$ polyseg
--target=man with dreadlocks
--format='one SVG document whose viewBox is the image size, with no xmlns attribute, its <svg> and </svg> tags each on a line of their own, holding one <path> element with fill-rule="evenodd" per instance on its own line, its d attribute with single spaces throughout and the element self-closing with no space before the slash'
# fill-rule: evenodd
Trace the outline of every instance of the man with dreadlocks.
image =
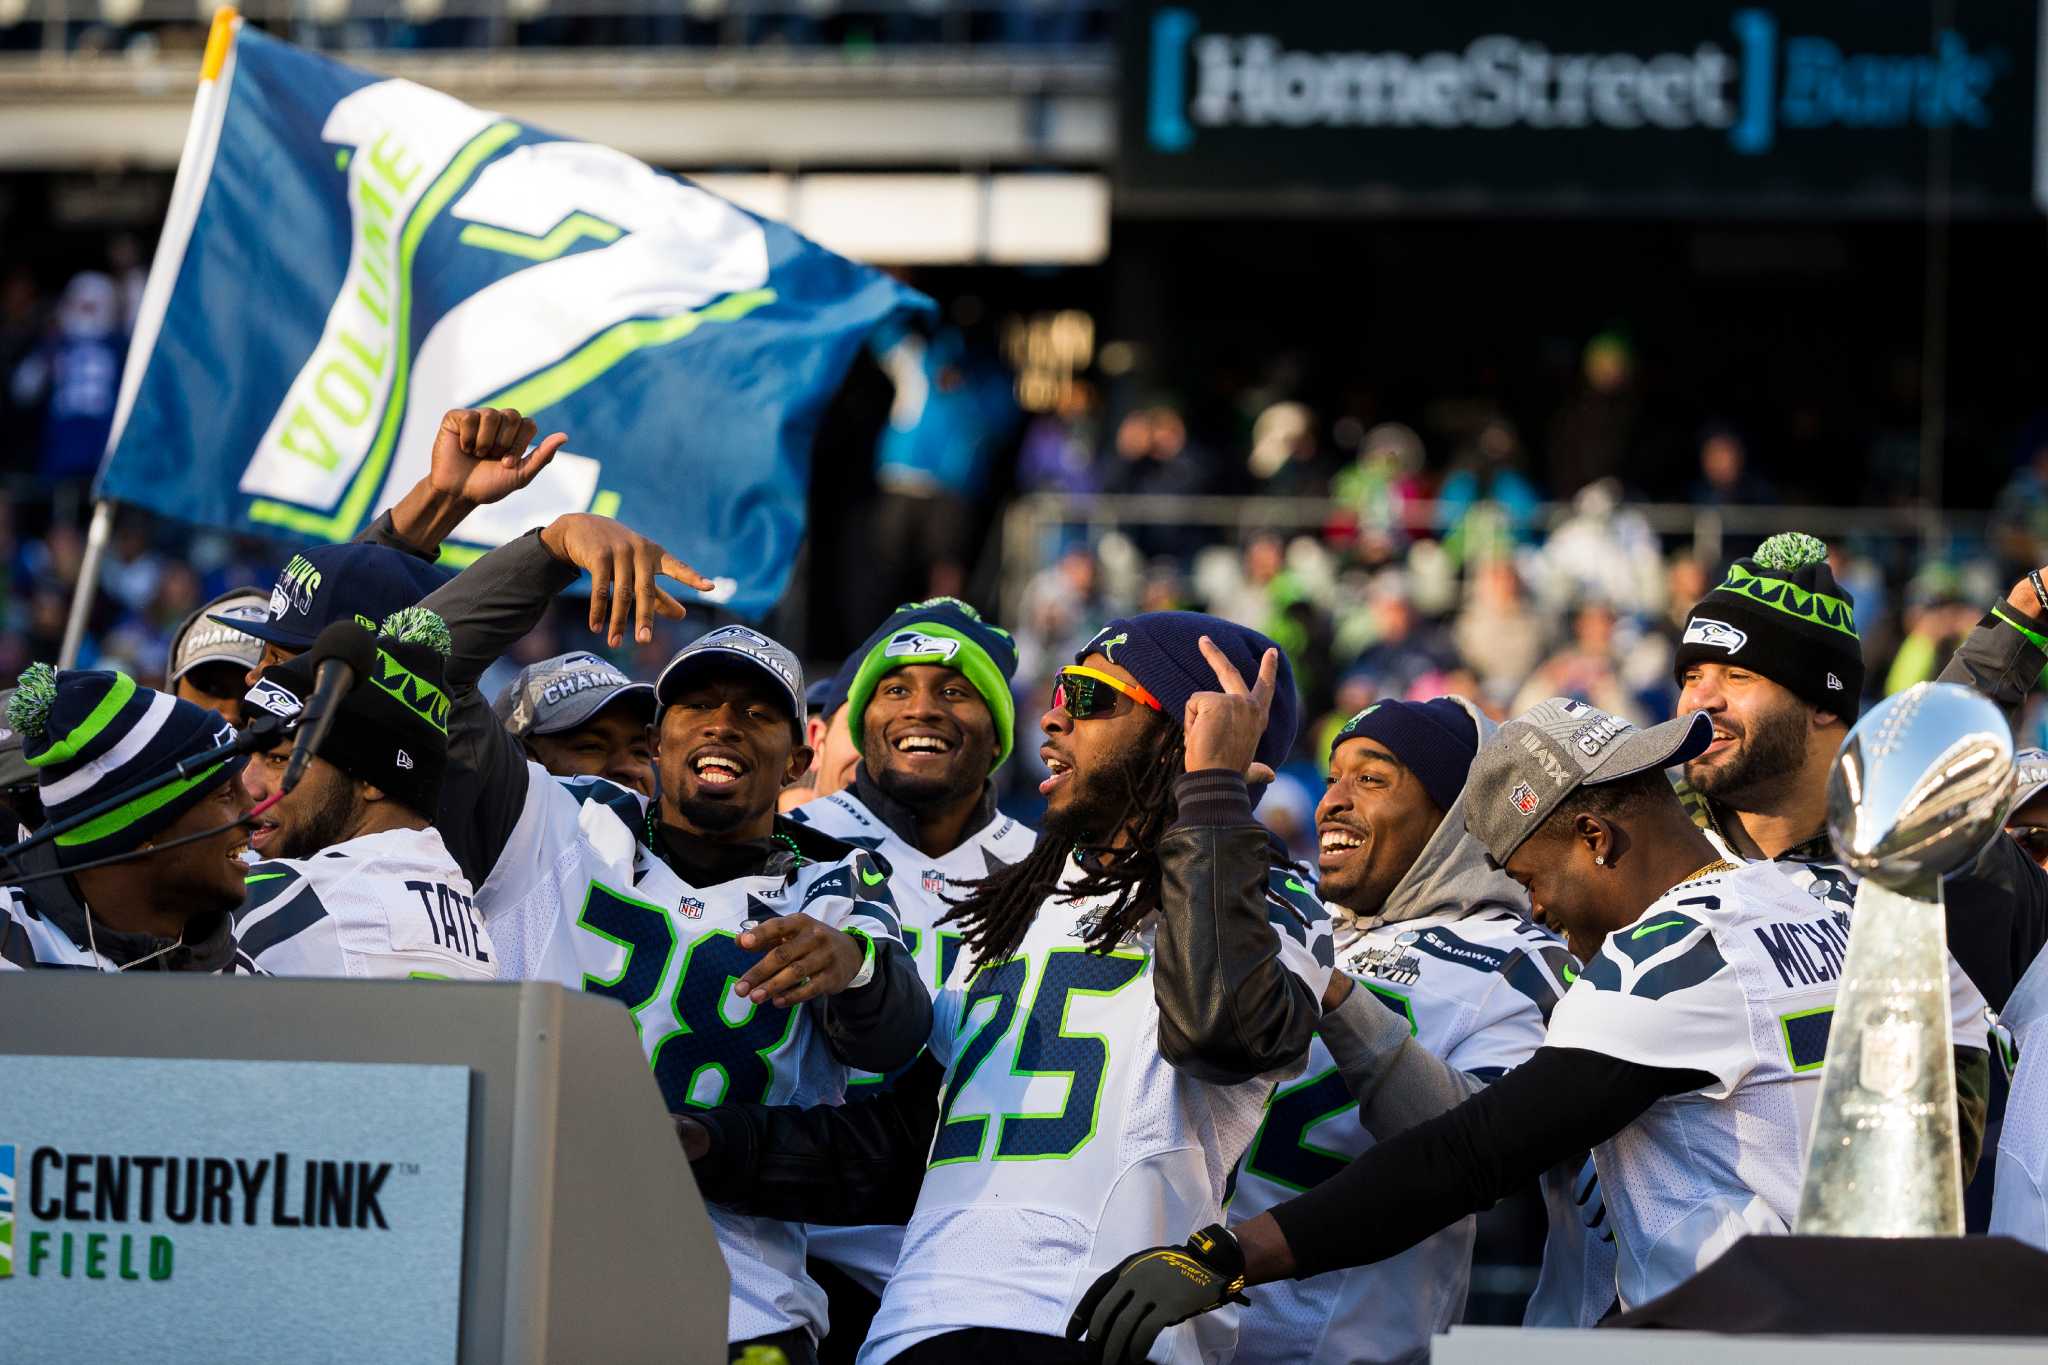
<svg viewBox="0 0 2048 1365">
<path fill-rule="evenodd" d="M 1297 704 L 1287 663 L 1265 637 L 1212 617 L 1168 611 L 1112 621 L 1059 674 L 1044 730 L 1046 827 L 1031 856 L 980 881 L 951 917 L 967 940 L 936 1007 L 931 1050 L 887 1096 L 834 1110 L 725 1106 L 678 1126 L 707 1197 L 762 1212 L 805 1212 L 816 1222 L 908 1221 L 903 1250 L 860 1358 L 864 1365 L 961 1361 L 1074 1362 L 1080 1351 L 1058 1335 L 1092 1278 L 1156 1235 L 1175 1240 L 1219 1219 L 1232 1165 L 1257 1128 L 1274 1084 L 1300 1071 L 1334 962 L 1328 917 L 1252 816 L 1253 797 L 1294 743 Z M 1230 1351 L 1235 1325 L 1213 1318 L 1164 1338 L 1161 1360 L 1209 1361 Z"/>
</svg>

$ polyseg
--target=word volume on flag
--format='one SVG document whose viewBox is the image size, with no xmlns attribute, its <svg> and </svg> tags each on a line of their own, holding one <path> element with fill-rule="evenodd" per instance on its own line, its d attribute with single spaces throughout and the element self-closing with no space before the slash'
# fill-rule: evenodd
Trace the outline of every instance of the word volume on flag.
<svg viewBox="0 0 2048 1365">
<path fill-rule="evenodd" d="M 564 512 L 629 510 L 634 526 L 720 582 L 718 598 L 743 615 L 763 612 L 780 596 L 802 532 L 811 438 L 818 418 L 859 348 L 879 323 L 930 307 L 923 296 L 674 176 L 608 148 L 559 137 L 404 80 L 378 78 L 226 21 L 217 25 L 161 243 L 138 322 L 98 495 L 192 522 L 298 540 L 347 541 L 424 476 L 441 415 L 450 407 L 513 406 L 572 441 L 529 488 L 468 518 L 446 553 L 457 564 Z"/>
</svg>

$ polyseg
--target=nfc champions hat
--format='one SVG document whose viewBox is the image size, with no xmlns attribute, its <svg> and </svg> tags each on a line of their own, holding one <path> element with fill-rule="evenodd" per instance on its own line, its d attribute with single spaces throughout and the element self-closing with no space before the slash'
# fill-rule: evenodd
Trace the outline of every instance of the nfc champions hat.
<svg viewBox="0 0 2048 1365">
<path fill-rule="evenodd" d="M 635 683 L 608 660 L 586 651 L 575 651 L 540 661 L 524 668 L 496 699 L 492 710 L 514 737 L 554 734 L 577 729 L 617 702 L 629 705 L 642 725 L 652 722 L 656 708 L 654 687 L 646 683 Z"/>
<path fill-rule="evenodd" d="M 1496 864 L 1504 864 L 1577 787 L 1611 782 L 1697 758 L 1712 742 L 1712 721 L 1704 710 L 1644 729 L 1581 702 L 1552 697 L 1504 724 L 1478 752 L 1472 764 L 1466 788 L 1466 827 L 1486 848 Z"/>
<path fill-rule="evenodd" d="M 212 663 L 233 663 L 245 670 L 255 665 L 263 653 L 263 642 L 248 632 L 251 627 L 266 622 L 269 597 L 263 590 L 251 587 L 231 590 L 209 602 L 187 617 L 172 640 L 166 685 L 173 685 L 195 668 Z"/>
<path fill-rule="evenodd" d="M 655 696 L 658 708 L 670 705 L 683 685 L 708 665 L 741 661 L 750 664 L 774 680 L 778 695 L 786 695 L 790 717 L 801 732 L 806 716 L 804 682 L 800 662 L 790 650 L 763 634 L 743 626 L 733 625 L 715 629 L 679 650 L 664 667 L 655 684 Z"/>
<path fill-rule="evenodd" d="M 302 651 L 310 648 L 322 630 L 336 620 L 355 619 L 374 633 L 378 623 L 404 607 L 414 605 L 445 582 L 445 576 L 424 561 L 388 546 L 360 543 L 318 546 L 293 555 L 271 589 L 265 618 L 252 622 L 237 621 L 217 613 L 208 618 L 285 649 Z"/>
<path fill-rule="evenodd" d="M 2009 807 L 2008 822 L 2014 822 L 2028 804 L 2036 800 L 2048 787 L 2048 751 L 2036 748 L 2017 749 L 2014 756 L 2015 790 Z M 2034 824 L 2039 822 L 2031 818 L 2018 823 Z M 4 778 L 0 778 L 0 785 L 5 785 Z"/>
</svg>

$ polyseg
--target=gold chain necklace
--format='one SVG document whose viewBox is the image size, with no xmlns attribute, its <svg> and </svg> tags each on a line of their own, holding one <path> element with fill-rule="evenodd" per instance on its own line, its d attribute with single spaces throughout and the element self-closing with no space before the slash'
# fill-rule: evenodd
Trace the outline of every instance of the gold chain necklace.
<svg viewBox="0 0 2048 1365">
<path fill-rule="evenodd" d="M 1727 860 L 1717 858 L 1681 879 L 1681 884 L 1713 874 L 1738 870 L 1738 865 Z"/>
</svg>

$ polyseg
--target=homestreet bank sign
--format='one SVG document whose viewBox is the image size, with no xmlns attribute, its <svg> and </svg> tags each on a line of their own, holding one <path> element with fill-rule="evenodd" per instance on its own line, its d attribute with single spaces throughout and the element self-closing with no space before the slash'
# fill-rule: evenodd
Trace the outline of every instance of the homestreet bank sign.
<svg viewBox="0 0 2048 1365">
<path fill-rule="evenodd" d="M 457 1341 L 467 1151 L 469 1072 L 461 1067 L 0 1056 L 0 1324 L 0 1359 L 358 1359 L 453 1360 Z"/>
<path fill-rule="evenodd" d="M 1959 0 L 1939 27 L 1925 4 L 1804 1 L 1795 7 L 1590 0 L 1548 10 L 1517 5 L 1378 6 L 1200 1 L 1127 7 L 1119 191 L 1138 208 L 1150 199 L 1213 200 L 1230 210 L 1365 201 L 1484 205 L 1501 200 L 1568 208 L 1737 206 L 1916 212 L 1924 202 L 1931 140 L 1946 140 L 1957 207 L 1985 211 L 2024 209 L 2033 193 L 2037 7 L 2020 0 Z"/>
</svg>

